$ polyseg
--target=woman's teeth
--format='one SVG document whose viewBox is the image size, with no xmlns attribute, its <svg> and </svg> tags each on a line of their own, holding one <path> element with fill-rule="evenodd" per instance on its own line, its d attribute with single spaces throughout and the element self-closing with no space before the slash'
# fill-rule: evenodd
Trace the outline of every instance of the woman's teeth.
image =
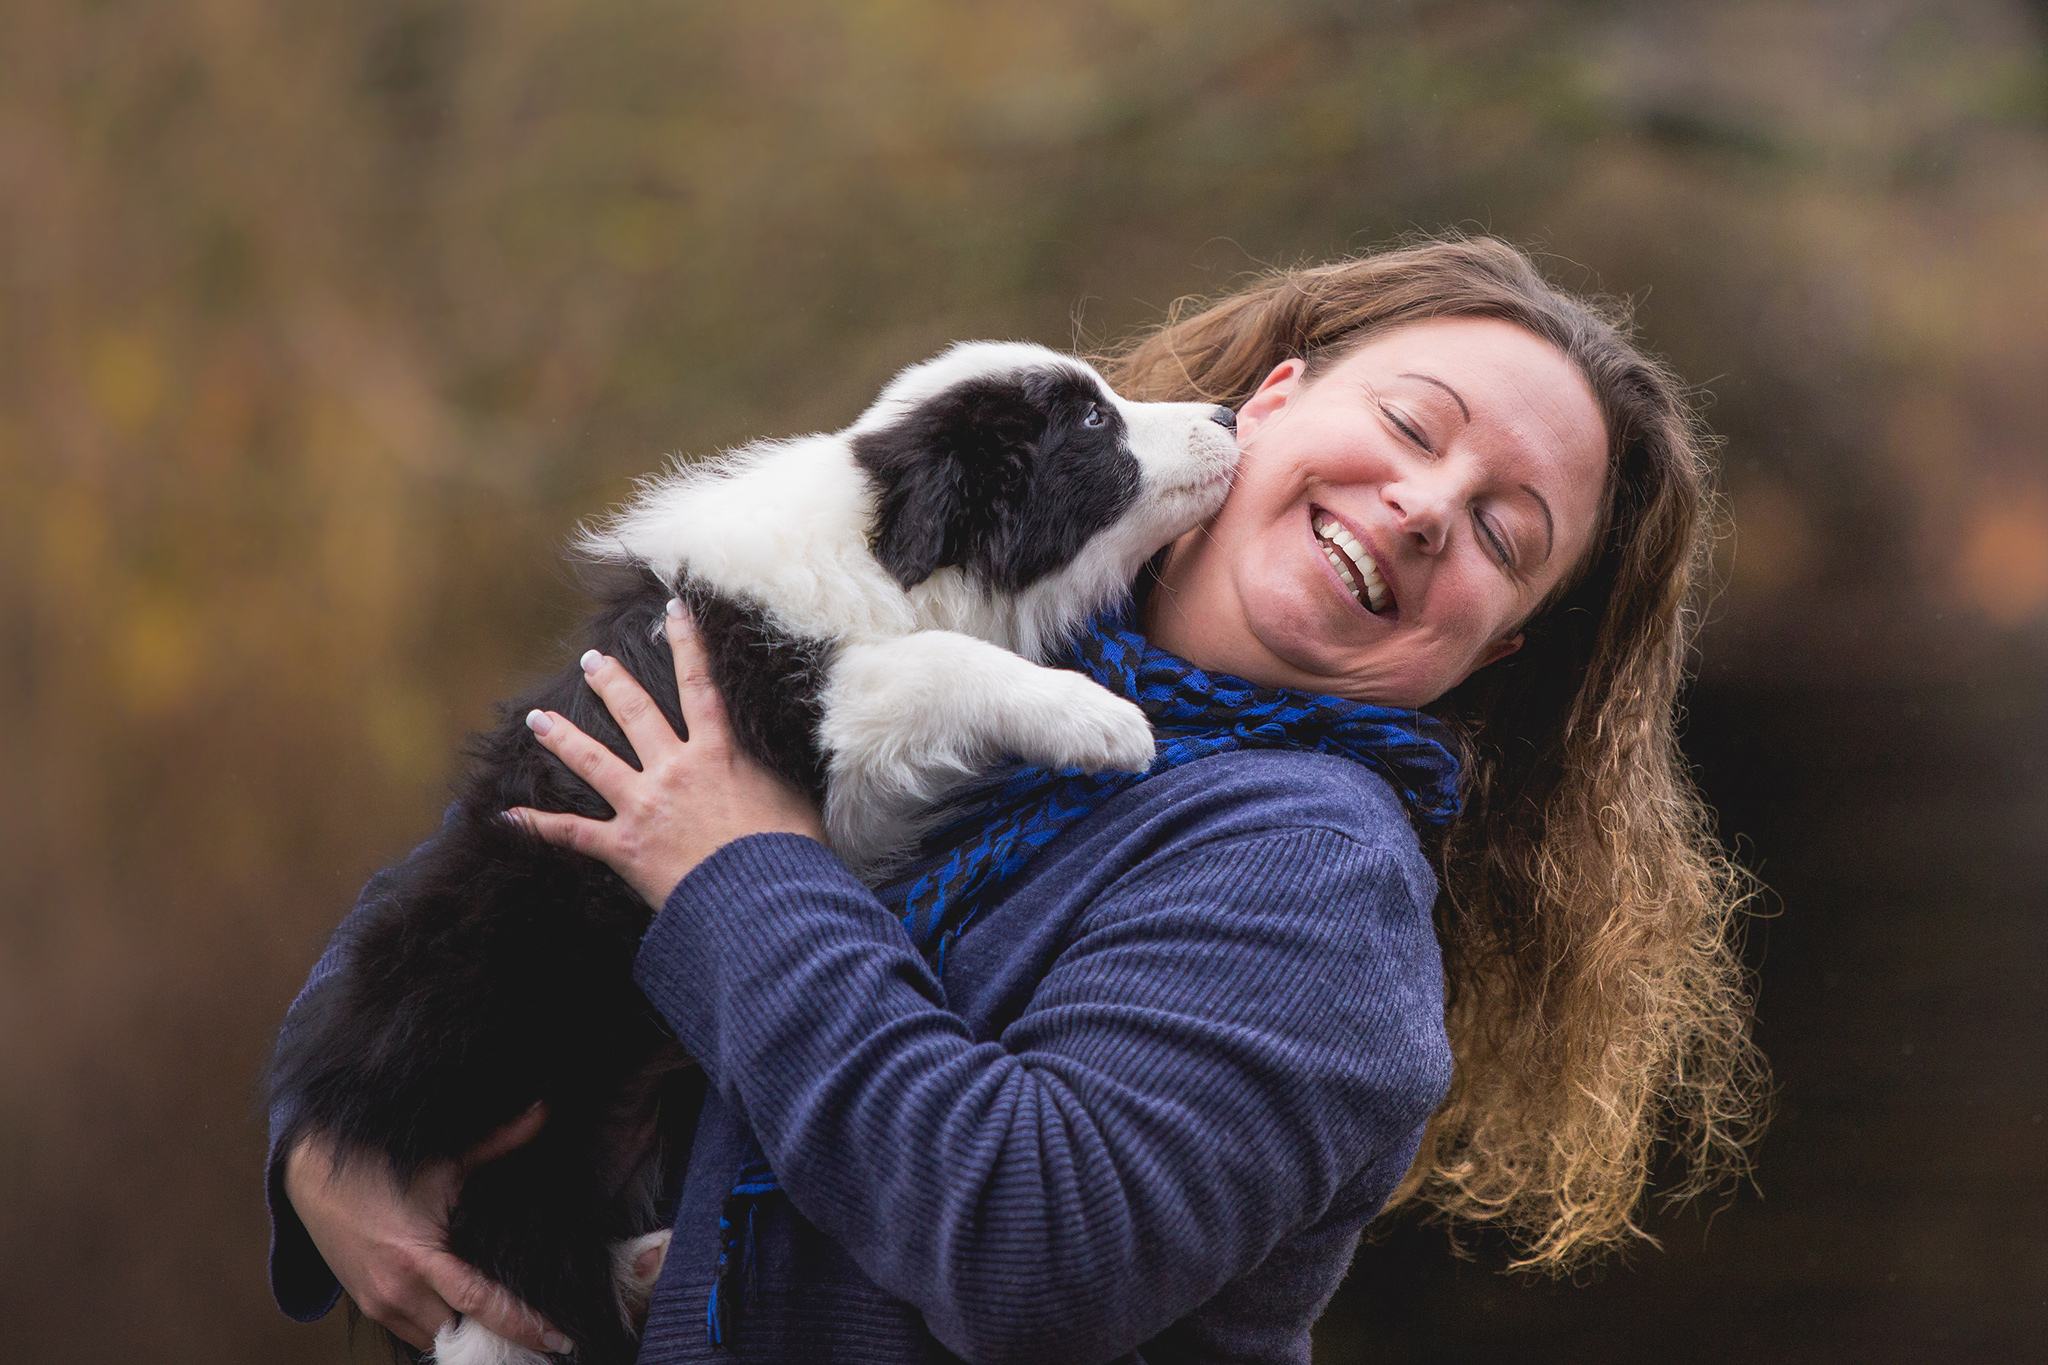
<svg viewBox="0 0 2048 1365">
<path fill-rule="evenodd" d="M 1352 533 L 1334 517 L 1318 512 L 1312 522 L 1314 533 L 1324 554 L 1354 595 L 1367 610 L 1376 614 L 1384 612 L 1392 601 L 1376 563 Z"/>
</svg>

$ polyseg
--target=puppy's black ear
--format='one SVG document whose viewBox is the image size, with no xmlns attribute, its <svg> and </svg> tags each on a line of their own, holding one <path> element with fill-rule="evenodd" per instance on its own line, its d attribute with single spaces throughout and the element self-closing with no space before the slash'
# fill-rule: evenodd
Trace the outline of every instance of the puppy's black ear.
<svg viewBox="0 0 2048 1365">
<path fill-rule="evenodd" d="M 986 380 L 959 385 L 916 406 L 894 425 L 854 437 L 853 454 L 874 481 L 878 497 L 870 544 L 877 559 L 906 589 L 943 567 L 965 563 L 1028 481 L 1032 445 L 1043 433 L 1043 419 L 1014 383 Z"/>
<path fill-rule="evenodd" d="M 930 449 L 931 434 L 913 417 L 891 427 L 854 438 L 854 456 L 876 481 L 878 495 L 875 521 L 870 534 L 871 549 L 879 562 L 906 590 L 927 578 L 944 562 L 951 529 L 959 523 L 965 507 L 965 491 L 946 452 Z"/>
</svg>

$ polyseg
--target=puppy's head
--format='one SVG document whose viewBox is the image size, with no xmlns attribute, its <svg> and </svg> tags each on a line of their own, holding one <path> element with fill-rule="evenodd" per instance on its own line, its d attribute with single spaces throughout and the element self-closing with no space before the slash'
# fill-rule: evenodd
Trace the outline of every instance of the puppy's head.
<svg viewBox="0 0 2048 1365">
<path fill-rule="evenodd" d="M 1136 404 L 1119 399 L 1089 366 L 1045 348 L 1012 343 L 965 343 L 900 375 L 851 430 L 853 453 L 874 484 L 876 508 L 871 540 L 878 561 L 907 589 L 945 567 L 958 567 L 986 589 L 1018 594 L 1050 578 L 1076 575 L 1099 583 L 1079 596 L 1100 598 L 1129 583 L 1146 558 L 1220 507 L 1238 456 L 1230 412 L 1204 404 Z"/>
</svg>

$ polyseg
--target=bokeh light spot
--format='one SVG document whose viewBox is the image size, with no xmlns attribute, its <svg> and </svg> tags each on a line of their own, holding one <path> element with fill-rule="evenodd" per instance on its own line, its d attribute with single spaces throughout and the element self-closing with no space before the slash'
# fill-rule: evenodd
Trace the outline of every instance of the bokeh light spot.
<svg viewBox="0 0 2048 1365">
<path fill-rule="evenodd" d="M 1734 537 L 1730 575 L 1732 587 L 1745 593 L 1776 594 L 1806 579 L 1814 565 L 1816 546 L 1809 516 L 1795 494 L 1779 479 L 1756 476 L 1746 481 L 1733 496 Z"/>
<path fill-rule="evenodd" d="M 94 406 L 123 436 L 138 436 L 154 413 L 164 393 L 165 379 L 157 350 L 148 337 L 138 332 L 125 330 L 106 333 L 92 347 L 85 376 Z"/>
<path fill-rule="evenodd" d="M 157 716 L 174 709 L 190 695 L 201 673 L 203 652 L 197 620 L 187 604 L 171 596 L 153 595 L 137 603 L 121 620 L 111 644 L 116 681 L 131 714 L 141 717 Z"/>
<path fill-rule="evenodd" d="M 1970 601 L 2000 626 L 2012 627 L 2024 624 L 2048 611 L 2048 491 L 2037 485 L 2019 489 L 1995 488 L 1979 498 L 1963 542 L 1959 571 L 1962 589 Z"/>
</svg>

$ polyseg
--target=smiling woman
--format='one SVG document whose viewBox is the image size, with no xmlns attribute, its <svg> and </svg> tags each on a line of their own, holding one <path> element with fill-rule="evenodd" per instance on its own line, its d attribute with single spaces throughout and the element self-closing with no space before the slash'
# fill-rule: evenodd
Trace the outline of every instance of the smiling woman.
<svg viewBox="0 0 2048 1365">
<path fill-rule="evenodd" d="M 1251 677 L 1428 708 L 1464 736 L 1463 811 L 1433 850 L 1455 1077 L 1393 1202 L 1416 1201 L 1517 1235 L 1526 1267 L 1560 1273 L 1640 1231 L 1634 1217 L 1656 1155 L 1667 1143 L 1684 1174 L 1667 1198 L 1686 1198 L 1742 1173 L 1766 1113 L 1767 1069 L 1749 1036 L 1749 1003 L 1734 924 L 1751 883 L 1723 854 L 1676 743 L 1677 699 L 1712 527 L 1709 446 L 1675 375 L 1631 342 L 1626 318 L 1556 289 L 1511 245 L 1482 238 L 1441 240 L 1268 276 L 1129 345 L 1110 369 L 1119 391 L 1136 398 L 1203 400 L 1240 406 L 1241 478 L 1217 519 L 1174 546 L 1148 619 L 1155 638 Z"/>
</svg>

